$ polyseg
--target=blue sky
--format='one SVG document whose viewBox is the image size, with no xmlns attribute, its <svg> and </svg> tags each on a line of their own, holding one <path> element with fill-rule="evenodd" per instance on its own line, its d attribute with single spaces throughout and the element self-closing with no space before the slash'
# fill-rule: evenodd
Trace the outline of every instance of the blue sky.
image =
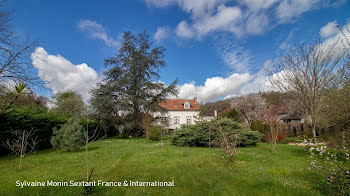
<svg viewBox="0 0 350 196">
<path fill-rule="evenodd" d="M 266 76 L 263 71 L 264 67 L 271 66 L 280 53 L 299 42 L 314 39 L 320 36 L 323 40 L 334 39 L 340 34 L 336 30 L 336 24 L 343 26 L 349 22 L 350 16 L 350 2 L 343 0 L 245 0 L 239 1 L 219 0 L 151 0 L 87 1 L 72 1 L 14 0 L 7 2 L 6 7 L 16 9 L 13 17 L 16 28 L 20 34 L 29 34 L 34 38 L 40 39 L 41 43 L 39 48 L 32 54 L 33 64 L 39 71 L 39 75 L 47 84 L 48 90 L 42 93 L 48 96 L 59 91 L 75 90 L 80 92 L 87 101 L 89 97 L 88 92 L 102 76 L 104 59 L 113 55 L 118 49 L 123 31 L 129 31 L 136 33 L 146 30 L 150 34 L 155 46 L 163 44 L 166 48 L 166 57 L 167 67 L 162 70 L 160 79 L 168 84 L 179 77 L 180 98 L 190 98 L 196 95 L 196 88 L 199 101 L 206 102 L 261 90 L 266 80 Z"/>
</svg>

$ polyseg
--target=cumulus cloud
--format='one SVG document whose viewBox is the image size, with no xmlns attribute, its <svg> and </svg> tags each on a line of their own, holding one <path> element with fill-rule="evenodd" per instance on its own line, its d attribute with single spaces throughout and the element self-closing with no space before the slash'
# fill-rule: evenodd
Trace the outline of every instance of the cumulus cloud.
<svg viewBox="0 0 350 196">
<path fill-rule="evenodd" d="M 329 6 L 340 6 L 345 0 L 337 0 L 333 1 L 325 0 L 243 0 L 236 3 L 228 0 L 195 0 L 191 1 L 187 0 L 166 0 L 162 1 L 154 0 L 144 0 L 148 6 L 152 6 L 158 8 L 176 5 L 189 15 L 189 19 L 180 21 L 175 30 L 176 35 L 183 38 L 194 38 L 198 39 L 213 32 L 230 32 L 239 37 L 246 35 L 252 35 L 261 34 L 279 24 L 288 22 L 292 19 L 311 10 Z"/>
<path fill-rule="evenodd" d="M 86 102 L 90 97 L 89 91 L 96 83 L 99 79 L 97 72 L 86 64 L 84 63 L 75 65 L 65 58 L 59 54 L 53 55 L 48 54 L 46 50 L 42 47 L 38 47 L 31 55 L 33 66 L 38 69 L 38 75 L 45 83 L 46 87 L 52 89 L 52 92 L 55 93 L 62 91 L 72 90 L 77 92 L 82 95 Z"/>
<path fill-rule="evenodd" d="M 256 74 L 242 73 L 234 73 L 226 77 L 215 77 L 207 78 L 203 85 L 196 85 L 195 82 L 188 83 L 178 86 L 180 98 L 193 98 L 197 95 L 198 100 L 200 103 L 204 103 L 221 99 L 224 99 L 245 94 L 254 93 L 261 91 L 271 90 L 268 84 L 268 76 L 265 74 L 263 69 Z"/>
<path fill-rule="evenodd" d="M 160 42 L 160 41 L 165 39 L 169 37 L 171 32 L 171 31 L 170 27 L 166 26 L 164 27 L 158 27 L 156 32 L 153 37 L 156 41 Z"/>
<path fill-rule="evenodd" d="M 193 37 L 194 33 L 192 28 L 188 25 L 186 21 L 183 21 L 179 23 L 176 28 L 175 32 L 177 36 L 185 38 L 189 38 Z"/>
<path fill-rule="evenodd" d="M 102 40 L 107 46 L 111 47 L 118 48 L 120 45 L 119 41 L 115 39 L 108 34 L 106 29 L 100 24 L 95 21 L 89 20 L 80 20 L 77 25 L 80 30 L 87 33 L 93 38 Z"/>
<path fill-rule="evenodd" d="M 331 21 L 333 22 L 329 22 L 328 24 L 321 28 L 320 32 L 320 36 L 324 38 L 327 38 L 336 34 L 340 31 L 339 30 L 337 26 L 338 24 L 337 25 L 336 21 Z"/>
</svg>

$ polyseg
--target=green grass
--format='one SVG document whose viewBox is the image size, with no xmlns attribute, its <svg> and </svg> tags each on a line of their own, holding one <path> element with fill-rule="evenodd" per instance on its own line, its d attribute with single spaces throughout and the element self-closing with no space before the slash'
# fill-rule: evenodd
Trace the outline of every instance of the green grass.
<svg viewBox="0 0 350 196">
<path fill-rule="evenodd" d="M 97 195 L 178 195 L 182 194 L 189 195 L 320 195 L 313 185 L 320 177 L 312 171 L 307 170 L 308 165 L 303 148 L 284 144 L 278 144 L 276 154 L 272 155 L 270 146 L 265 143 L 260 143 L 255 147 L 240 148 L 235 163 L 230 163 L 223 159 L 224 153 L 220 148 L 209 148 L 179 147 L 168 144 L 162 146 L 157 142 L 148 143 L 143 139 L 125 139 L 111 138 L 90 144 L 89 150 L 90 164 L 94 169 L 92 180 L 112 181 L 122 181 L 126 180 L 139 181 L 175 181 L 175 187 L 99 187 Z M 19 157 L 0 157 L 0 195 L 82 195 L 82 187 L 26 187 L 22 189 L 16 186 L 16 180 L 25 181 L 45 181 L 49 180 L 58 181 L 81 181 L 85 179 L 85 151 L 66 152 L 58 150 L 44 150 L 25 157 L 23 171 L 17 171 Z"/>
</svg>

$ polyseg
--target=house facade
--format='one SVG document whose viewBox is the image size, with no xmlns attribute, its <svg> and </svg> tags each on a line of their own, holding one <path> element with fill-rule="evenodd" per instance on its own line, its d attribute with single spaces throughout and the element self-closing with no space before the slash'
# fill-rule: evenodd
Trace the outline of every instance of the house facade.
<svg viewBox="0 0 350 196">
<path fill-rule="evenodd" d="M 192 99 L 166 99 L 159 102 L 159 106 L 165 109 L 166 111 L 165 115 L 167 119 L 167 128 L 170 129 L 174 129 L 174 130 L 178 129 L 184 124 L 195 124 L 198 120 L 199 122 L 199 110 L 200 108 L 197 102 L 196 98 Z"/>
</svg>

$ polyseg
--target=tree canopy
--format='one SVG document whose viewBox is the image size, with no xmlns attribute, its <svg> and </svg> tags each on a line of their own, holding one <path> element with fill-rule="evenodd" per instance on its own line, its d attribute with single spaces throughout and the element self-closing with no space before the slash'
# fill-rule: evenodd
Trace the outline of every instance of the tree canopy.
<svg viewBox="0 0 350 196">
<path fill-rule="evenodd" d="M 124 32 L 122 45 L 115 56 L 105 59 L 105 66 L 110 69 L 104 72 L 105 79 L 97 85 L 97 88 L 92 91 L 92 98 L 91 102 L 96 112 L 105 117 L 112 115 L 116 118 L 123 118 L 121 125 L 124 127 L 124 134 L 129 134 L 138 136 L 143 134 L 142 121 L 142 115 L 146 113 L 154 112 L 162 110 L 157 103 L 168 96 L 177 94 L 176 85 L 177 79 L 168 86 L 164 83 L 159 81 L 159 76 L 160 68 L 165 67 L 164 54 L 165 48 L 161 46 L 152 48 L 152 42 L 149 41 L 149 35 L 145 32 L 135 35 L 130 32 Z M 105 106 L 111 106 L 111 108 L 105 111 L 101 110 L 105 107 L 99 103 L 104 103 Z M 112 108 L 113 112 L 110 111 Z"/>
</svg>

